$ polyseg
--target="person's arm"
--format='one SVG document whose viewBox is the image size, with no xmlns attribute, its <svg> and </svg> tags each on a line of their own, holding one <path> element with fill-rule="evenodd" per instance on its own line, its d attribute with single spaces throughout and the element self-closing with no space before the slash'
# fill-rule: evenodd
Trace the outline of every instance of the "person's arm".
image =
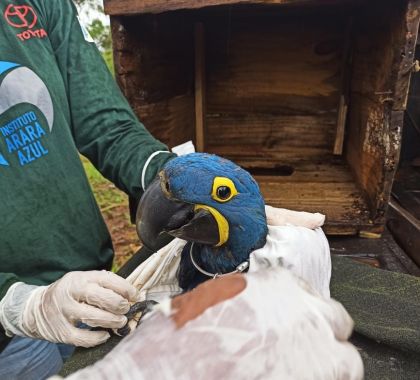
<svg viewBox="0 0 420 380">
<path fill-rule="evenodd" d="M 175 156 L 171 153 L 155 153 L 168 150 L 166 146 L 154 138 L 137 119 L 126 100 L 121 93 L 94 43 L 86 41 L 77 17 L 76 9 L 70 0 L 61 1 L 44 1 L 43 3 L 47 26 L 47 32 L 56 56 L 57 62 L 63 77 L 69 101 L 74 139 L 80 152 L 88 158 L 102 174 L 131 196 L 138 198 L 144 189 L 149 184 L 166 161 Z M 147 167 L 144 173 L 145 164 Z"/>
</svg>

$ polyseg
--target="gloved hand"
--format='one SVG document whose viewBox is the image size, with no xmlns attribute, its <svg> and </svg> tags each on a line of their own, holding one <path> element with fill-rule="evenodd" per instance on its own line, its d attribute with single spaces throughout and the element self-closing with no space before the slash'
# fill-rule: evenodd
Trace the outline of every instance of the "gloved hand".
<svg viewBox="0 0 420 380">
<path fill-rule="evenodd" d="M 107 331 L 93 331 L 77 328 L 76 324 L 81 322 L 91 327 L 120 328 L 126 324 L 127 320 L 124 314 L 128 312 L 130 306 L 129 301 L 134 301 L 137 293 L 136 288 L 124 279 L 111 272 L 103 271 L 91 271 L 87 272 L 70 272 L 49 286 L 33 286 L 22 283 L 14 283 L 0 303 L 0 321 L 9 336 L 14 334 L 47 340 L 51 342 L 72 344 L 77 346 L 90 347 L 103 343 L 111 336 Z"/>
</svg>

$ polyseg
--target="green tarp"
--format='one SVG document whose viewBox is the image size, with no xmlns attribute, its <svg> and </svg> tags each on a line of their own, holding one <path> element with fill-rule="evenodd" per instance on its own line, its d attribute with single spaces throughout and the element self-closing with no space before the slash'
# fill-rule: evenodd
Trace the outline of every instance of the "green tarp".
<svg viewBox="0 0 420 380">
<path fill-rule="evenodd" d="M 377 269 L 354 261 L 348 258 L 333 256 L 333 267 L 331 283 L 331 295 L 345 306 L 355 322 L 355 333 L 352 341 L 360 350 L 365 368 L 365 378 L 369 380 L 420 379 L 420 278 L 404 274 Z"/>
</svg>

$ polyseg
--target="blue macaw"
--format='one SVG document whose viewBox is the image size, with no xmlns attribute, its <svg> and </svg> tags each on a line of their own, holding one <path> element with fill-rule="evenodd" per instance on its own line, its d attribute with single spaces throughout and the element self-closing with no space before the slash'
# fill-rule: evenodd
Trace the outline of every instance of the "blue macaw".
<svg viewBox="0 0 420 380">
<path fill-rule="evenodd" d="M 142 197 L 137 214 L 137 231 L 144 245 L 156 249 L 154 245 L 160 235 L 166 234 L 186 240 L 188 244 L 183 249 L 178 275 L 179 286 L 185 290 L 191 289 L 211 276 L 229 273 L 238 269 L 242 271 L 247 265 L 247 261 L 251 252 L 264 246 L 268 232 L 264 201 L 256 182 L 249 173 L 230 161 L 215 155 L 199 153 L 193 153 L 170 160 Z"/>
</svg>

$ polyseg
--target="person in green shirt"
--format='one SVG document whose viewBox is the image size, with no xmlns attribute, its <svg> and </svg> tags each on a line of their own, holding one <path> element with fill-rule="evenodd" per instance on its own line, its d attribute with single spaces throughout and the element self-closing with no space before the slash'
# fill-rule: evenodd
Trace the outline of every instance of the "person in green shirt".
<svg viewBox="0 0 420 380">
<path fill-rule="evenodd" d="M 104 342 L 110 335 L 103 331 L 91 331 L 74 327 L 79 321 L 93 327 L 116 328 L 125 324 L 129 301 L 135 297 L 135 289 L 123 279 L 110 272 L 113 256 L 112 242 L 89 185 L 79 157 L 79 152 L 87 157 L 102 174 L 130 196 L 138 199 L 163 165 L 174 156 L 164 145 L 152 137 L 137 119 L 116 85 L 96 47 L 79 23 L 74 5 L 70 0 L 0 0 L 0 276 L 0 327 L 11 339 L 0 354 L 0 378 L 41 379 L 56 373 L 62 365 L 62 358 L 71 352 L 71 345 L 92 346 Z"/>
</svg>

